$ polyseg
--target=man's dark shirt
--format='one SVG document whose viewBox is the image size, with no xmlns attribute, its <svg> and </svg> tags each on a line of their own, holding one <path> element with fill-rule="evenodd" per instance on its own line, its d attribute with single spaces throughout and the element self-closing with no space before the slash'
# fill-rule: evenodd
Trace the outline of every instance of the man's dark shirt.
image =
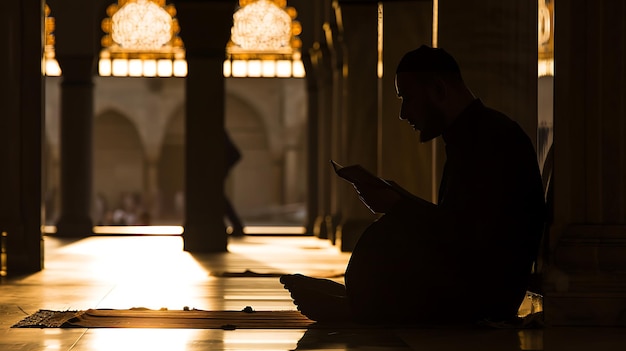
<svg viewBox="0 0 626 351">
<path fill-rule="evenodd" d="M 356 320 L 377 322 L 383 320 L 429 323 L 442 323 L 476 321 L 483 319 L 502 320 L 514 317 L 525 295 L 532 263 L 538 251 L 545 215 L 543 188 L 533 144 L 519 125 L 501 113 L 484 106 L 480 100 L 474 100 L 442 135 L 446 144 L 446 162 L 437 206 L 427 203 L 422 199 L 405 198 L 365 230 L 354 249 L 345 274 L 346 290 Z"/>
<path fill-rule="evenodd" d="M 447 157 L 439 193 L 439 207 L 443 212 L 453 240 L 465 247 L 459 257 L 465 261 L 463 268 L 468 284 L 475 284 L 479 295 L 474 298 L 489 304 L 518 307 L 525 293 L 533 261 L 537 253 L 543 231 L 546 212 L 542 182 L 535 151 L 529 138 L 517 123 L 498 111 L 485 107 L 479 99 L 473 101 L 443 134 Z"/>
</svg>

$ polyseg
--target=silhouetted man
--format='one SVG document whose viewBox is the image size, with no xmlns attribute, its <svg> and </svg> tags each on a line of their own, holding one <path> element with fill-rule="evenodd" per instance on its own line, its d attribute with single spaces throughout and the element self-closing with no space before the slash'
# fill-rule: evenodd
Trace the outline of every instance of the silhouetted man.
<svg viewBox="0 0 626 351">
<path fill-rule="evenodd" d="M 349 321 L 384 324 L 413 323 L 471 323 L 484 320 L 501 321 L 514 319 L 525 295 L 533 261 L 536 257 L 545 219 L 545 207 L 542 184 L 535 151 L 530 140 L 519 125 L 503 114 L 485 106 L 465 85 L 456 61 L 444 50 L 422 46 L 405 54 L 397 66 L 396 77 L 396 92 L 402 101 L 400 118 L 420 132 L 420 141 L 426 142 L 441 135 L 445 143 L 446 159 L 437 205 L 416 197 L 403 195 L 389 187 L 373 187 L 366 184 L 354 184 L 359 197 L 371 209 L 383 215 L 363 232 L 353 251 L 345 273 L 345 285 L 298 274 L 284 275 L 281 280 L 301 312 L 310 318 L 319 321 Z"/>
</svg>

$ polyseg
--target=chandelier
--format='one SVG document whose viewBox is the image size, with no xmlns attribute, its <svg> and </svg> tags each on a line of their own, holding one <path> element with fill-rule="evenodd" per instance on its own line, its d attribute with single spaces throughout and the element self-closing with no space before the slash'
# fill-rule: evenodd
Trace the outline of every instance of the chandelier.
<svg viewBox="0 0 626 351">
<path fill-rule="evenodd" d="M 286 0 L 239 0 L 239 9 L 233 14 L 233 26 L 231 30 L 231 38 L 227 46 L 223 72 L 225 77 L 304 77 L 305 73 L 300 51 L 302 44 L 298 36 L 302 30 L 301 24 L 294 20 L 296 16 L 296 10 L 292 7 L 286 7 Z"/>
<path fill-rule="evenodd" d="M 180 30 L 178 22 L 175 18 L 176 10 L 173 5 L 166 5 L 164 0 L 118 0 L 118 4 L 112 4 L 107 9 L 108 18 L 102 20 L 102 30 L 106 33 L 101 42 L 103 48 L 100 53 L 99 66 L 99 76 L 164 77 L 183 77 L 187 75 L 187 66 L 182 39 L 178 35 Z"/>
<path fill-rule="evenodd" d="M 45 39 L 44 52 L 42 60 L 42 73 L 47 76 L 61 76 L 61 69 L 55 57 L 55 37 L 53 33 L 55 29 L 55 18 L 50 16 L 50 8 L 46 3 L 44 6 L 45 23 L 44 24 Z"/>
</svg>

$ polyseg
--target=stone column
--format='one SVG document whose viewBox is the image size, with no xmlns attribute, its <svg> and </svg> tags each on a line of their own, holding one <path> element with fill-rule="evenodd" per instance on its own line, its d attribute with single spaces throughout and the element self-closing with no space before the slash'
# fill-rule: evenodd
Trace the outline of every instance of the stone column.
<svg viewBox="0 0 626 351">
<path fill-rule="evenodd" d="M 61 211 L 57 226 L 57 236 L 81 237 L 92 235 L 93 225 L 91 215 L 92 198 L 93 130 L 93 85 L 92 80 L 94 56 L 73 56 L 57 55 L 59 63 L 63 71 L 62 81 L 60 85 L 61 91 L 60 153 L 61 165 L 60 183 L 61 197 Z"/>
<path fill-rule="evenodd" d="M 176 3 L 181 29 L 181 36 L 184 40 L 188 65 L 188 75 L 186 79 L 186 104 L 185 193 L 184 250 L 194 252 L 222 252 L 227 250 L 227 234 L 224 219 L 224 187 L 223 170 L 225 166 L 224 157 L 224 136 L 225 94 L 224 79 L 222 70 L 226 45 L 229 39 L 236 2 L 230 1 L 217 1 L 183 0 Z"/>
<path fill-rule="evenodd" d="M 572 2 L 556 0 L 555 5 L 555 21 L 554 168 L 554 222 L 550 230 L 548 266 L 544 283 L 546 320 L 551 325 L 626 325 L 626 157 L 626 126 L 626 33 L 623 20 L 626 16 L 626 3 L 607 0 L 591 0 Z"/>
<path fill-rule="evenodd" d="M 378 123 L 377 119 L 378 103 L 377 88 L 378 84 L 377 69 L 378 50 L 377 31 L 378 6 L 375 2 L 365 3 L 348 2 L 341 3 L 341 21 L 344 27 L 340 43 L 343 54 L 342 67 L 339 67 L 343 82 L 341 97 L 343 105 L 336 121 L 334 137 L 338 145 L 334 159 L 343 165 L 360 164 L 373 173 L 377 173 L 377 135 Z M 340 222 L 336 234 L 342 251 L 351 251 L 365 228 L 376 218 L 358 198 L 352 186 L 332 173 L 332 182 L 336 190 L 334 194 Z"/>
<path fill-rule="evenodd" d="M 325 177 L 327 190 L 328 204 L 326 220 L 327 236 L 333 243 L 337 241 L 337 229 L 342 219 L 342 206 L 340 198 L 341 189 L 338 185 L 337 178 L 333 171 L 329 159 L 339 160 L 344 159 L 344 153 L 342 147 L 347 104 L 346 98 L 348 89 L 345 68 L 347 64 L 347 54 L 345 42 L 345 29 L 343 21 L 343 14 L 337 3 L 332 3 L 332 20 L 328 27 L 332 36 L 331 76 L 332 92 L 332 99 L 329 106 L 330 112 L 327 116 L 326 146 L 327 156 L 321 160 L 320 168 Z"/>
<path fill-rule="evenodd" d="M 93 107 L 93 84 L 92 77 L 95 73 L 96 59 L 95 46 L 98 41 L 95 34 L 95 9 L 92 3 L 86 2 L 73 3 L 57 2 L 53 8 L 56 20 L 56 56 L 62 71 L 60 88 L 61 92 L 60 135 L 60 181 L 61 211 L 57 224 L 57 236 L 81 237 L 91 235 L 93 230 L 90 210 L 92 203 L 92 169 L 93 147 L 92 143 Z"/>
<path fill-rule="evenodd" d="M 321 54 L 313 46 L 310 50 L 310 55 L 303 56 L 303 61 L 307 75 L 306 79 L 308 100 L 307 109 L 308 118 L 307 119 L 307 215 L 307 233 L 314 235 L 316 228 L 316 221 L 319 215 L 318 174 L 318 157 L 319 140 L 318 136 L 319 120 L 321 117 L 319 102 L 320 98 L 318 73 L 316 67 L 317 60 Z M 320 46 L 318 42 L 316 46 Z"/>
<path fill-rule="evenodd" d="M 39 0 L 26 0 L 5 3 L 0 18 L 0 70 L 0 105 L 4 109 L 0 116 L 0 162 L 3 166 L 0 176 L 0 253 L 0 276 L 35 272 L 43 268 L 43 243 L 41 227 L 42 220 L 41 175 L 43 124 L 43 101 L 44 87 L 41 72 L 43 17 L 43 2 Z"/>
<path fill-rule="evenodd" d="M 310 64 L 307 68 L 307 73 L 309 101 L 309 178 L 308 183 L 309 195 L 309 217 L 312 221 L 309 230 L 311 234 L 323 239 L 330 239 L 334 244 L 335 238 L 334 229 L 336 225 L 332 213 L 333 201 L 332 172 L 329 161 L 332 156 L 336 141 L 333 137 L 333 121 L 337 118 L 338 108 L 339 89 L 338 85 L 341 74 L 337 61 L 341 60 L 338 45 L 340 34 L 332 0 L 321 0 L 314 2 L 305 2 L 309 5 L 315 3 L 314 13 L 303 15 L 311 25 L 304 27 L 302 38 L 311 42 L 305 64 Z M 307 30 L 312 32 L 305 35 Z M 294 5 L 299 3 L 295 0 Z"/>
<path fill-rule="evenodd" d="M 332 239 L 334 225 L 331 216 L 331 190 L 330 181 L 332 176 L 328 161 L 331 157 L 331 153 L 333 140 L 331 135 L 332 131 L 331 125 L 334 115 L 334 101 L 336 97 L 336 88 L 334 84 L 336 65 L 336 50 L 334 40 L 337 34 L 327 21 L 324 25 L 325 39 L 321 44 L 319 50 L 315 50 L 317 55 L 315 63 L 318 93 L 318 102 L 319 110 L 317 121 L 316 141 L 317 147 L 317 156 L 315 169 L 317 182 L 316 195 L 318 199 L 317 216 L 314 223 L 313 234 L 320 238 L 327 239 Z"/>
<path fill-rule="evenodd" d="M 328 6 L 329 0 L 312 1 L 308 0 L 292 0 L 288 2 L 288 6 L 293 6 L 297 11 L 297 19 L 304 29 L 300 36 L 303 45 L 301 52 L 303 62 L 305 66 L 306 76 L 307 107 L 306 148 L 306 160 L 300 163 L 306 166 L 306 207 L 307 217 L 305 226 L 307 234 L 312 235 L 315 231 L 315 224 L 318 213 L 318 177 L 317 173 L 318 147 L 319 147 L 317 129 L 320 116 L 319 95 L 319 83 L 316 68 L 318 61 L 312 62 L 320 57 L 319 47 L 323 20 L 322 15 L 324 8 Z"/>
</svg>

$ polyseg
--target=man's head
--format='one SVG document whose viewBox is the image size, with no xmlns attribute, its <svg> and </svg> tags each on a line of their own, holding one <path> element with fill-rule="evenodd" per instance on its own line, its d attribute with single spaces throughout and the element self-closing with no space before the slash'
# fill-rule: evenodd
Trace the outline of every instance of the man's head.
<svg viewBox="0 0 626 351">
<path fill-rule="evenodd" d="M 467 103 L 469 98 L 474 98 L 464 85 L 458 64 L 452 56 L 442 49 L 432 48 L 424 45 L 419 48 L 406 53 L 399 62 L 396 72 L 396 88 L 398 96 L 402 101 L 400 119 L 407 120 L 413 128 L 420 131 L 420 138 L 422 142 L 428 141 L 442 134 L 445 129 Z"/>
<path fill-rule="evenodd" d="M 397 66 L 396 73 L 407 72 L 416 72 L 438 74 L 443 74 L 458 75 L 460 78 L 460 69 L 455 59 L 448 53 L 444 50 L 439 48 L 434 48 L 424 45 L 423 45 L 418 48 L 404 54 Z"/>
</svg>

